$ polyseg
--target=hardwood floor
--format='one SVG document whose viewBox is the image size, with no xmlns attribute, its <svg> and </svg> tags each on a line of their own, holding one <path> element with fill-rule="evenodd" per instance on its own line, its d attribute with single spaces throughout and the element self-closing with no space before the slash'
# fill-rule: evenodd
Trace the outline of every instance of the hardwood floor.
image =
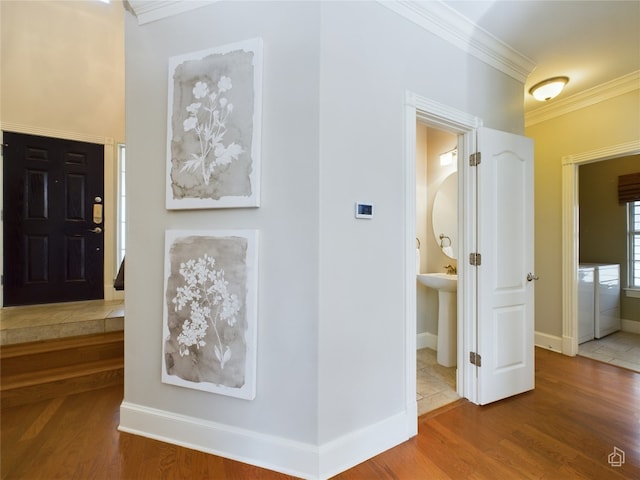
<svg viewBox="0 0 640 480">
<path fill-rule="evenodd" d="M 557 479 L 640 479 L 640 374 L 582 357 L 567 357 L 541 349 L 536 349 L 536 390 L 483 407 L 461 400 L 419 418 L 419 436 L 337 476 L 339 480 L 382 479 L 414 480 L 425 479 L 511 479 L 534 478 Z M 123 387 L 118 386 L 1 410 L 1 473 L 3 479 L 179 479 L 286 479 L 291 477 L 233 461 L 117 431 Z M 625 463 L 619 467 L 610 466 L 607 461 L 615 446 L 625 452 Z"/>
</svg>

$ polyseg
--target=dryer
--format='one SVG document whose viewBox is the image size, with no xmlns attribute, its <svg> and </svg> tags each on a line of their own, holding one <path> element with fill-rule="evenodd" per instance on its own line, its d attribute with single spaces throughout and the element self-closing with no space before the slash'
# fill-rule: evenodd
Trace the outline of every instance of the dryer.
<svg viewBox="0 0 640 480">
<path fill-rule="evenodd" d="M 593 286 L 593 338 L 601 338 L 621 329 L 620 310 L 620 266 L 616 264 L 581 263 L 578 270 L 585 274 L 579 276 L 579 327 L 578 331 L 579 343 L 587 341 L 590 319 L 586 309 L 586 305 L 589 301 L 586 297 L 592 283 Z M 588 273 L 593 269 L 593 278 L 592 282 Z M 582 308 L 582 299 L 585 303 L 585 309 L 584 314 Z M 582 330 L 580 318 L 582 313 Z M 582 291 L 584 297 L 580 297 Z"/>
</svg>

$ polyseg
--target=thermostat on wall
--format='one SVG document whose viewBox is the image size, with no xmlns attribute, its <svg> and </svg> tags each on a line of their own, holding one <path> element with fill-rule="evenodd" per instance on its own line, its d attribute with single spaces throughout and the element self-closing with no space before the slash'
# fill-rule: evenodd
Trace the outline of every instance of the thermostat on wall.
<svg viewBox="0 0 640 480">
<path fill-rule="evenodd" d="M 370 203 L 357 202 L 355 205 L 355 218 L 370 219 L 373 217 L 373 205 Z"/>
</svg>

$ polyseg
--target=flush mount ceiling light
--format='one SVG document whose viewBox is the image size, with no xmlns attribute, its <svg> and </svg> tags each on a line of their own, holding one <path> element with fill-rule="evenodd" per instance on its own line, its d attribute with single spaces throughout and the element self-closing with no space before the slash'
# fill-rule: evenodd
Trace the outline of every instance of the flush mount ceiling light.
<svg viewBox="0 0 640 480">
<path fill-rule="evenodd" d="M 547 101 L 557 96 L 568 82 L 569 78 L 565 76 L 560 76 L 556 77 L 550 78 L 538 83 L 530 88 L 529 92 L 535 98 L 540 101 Z"/>
</svg>

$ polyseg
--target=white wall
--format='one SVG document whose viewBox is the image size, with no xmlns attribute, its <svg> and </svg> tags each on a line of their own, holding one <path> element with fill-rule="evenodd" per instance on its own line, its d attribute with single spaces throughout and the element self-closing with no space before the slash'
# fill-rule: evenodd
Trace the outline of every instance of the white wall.
<svg viewBox="0 0 640 480">
<path fill-rule="evenodd" d="M 391 15 L 385 7 L 373 2 L 324 2 L 322 6 L 320 225 L 320 298 L 319 343 L 320 385 L 319 440 L 321 444 L 390 418 L 415 399 L 404 398 L 405 287 L 404 263 L 405 230 L 404 113 L 403 95 L 408 90 L 483 118 L 488 127 L 523 133 L 522 105 L 517 112 L 508 106 L 522 98 L 522 84 L 474 59 L 400 17 Z M 368 199 L 374 203 L 375 218 L 369 221 L 353 219 L 353 203 L 359 199 Z"/>
<path fill-rule="evenodd" d="M 404 100 L 407 89 L 485 119 L 486 126 L 522 133 L 522 112 L 500 106 L 522 98 L 522 84 L 470 57 L 374 2 L 222 2 L 142 26 L 127 18 L 127 123 L 128 157 L 133 159 L 128 175 L 129 214 L 127 284 L 125 399 L 121 413 L 122 428 L 306 477 L 327 477 L 407 438 L 415 423 L 415 398 L 405 398 L 405 328 L 405 203 Z M 261 232 L 260 256 L 257 397 L 252 402 L 160 384 L 163 286 L 163 236 L 165 228 L 258 228 Z M 262 207 L 254 209 L 169 212 L 164 209 L 167 61 L 170 56 L 258 36 L 264 40 L 262 176 Z M 374 202 L 374 220 L 355 220 L 354 203 L 359 200 Z"/>
<path fill-rule="evenodd" d="M 127 14 L 126 33 L 127 107 L 128 169 L 127 173 L 128 221 L 125 402 L 259 432 L 301 442 L 316 443 L 317 363 L 318 177 L 316 173 L 318 162 L 318 5 L 313 3 L 287 4 L 286 9 L 266 2 L 246 5 L 223 3 L 139 27 L 133 17 Z M 160 380 L 162 333 L 164 230 L 175 229 L 257 228 L 261 232 L 259 252 L 257 398 L 252 402 L 162 384 Z M 262 206 L 258 209 L 171 211 L 165 210 L 165 182 L 168 57 L 256 37 L 264 38 L 262 150 Z"/>
<path fill-rule="evenodd" d="M 110 137 L 119 142 L 124 141 L 124 30 L 122 5 L 116 2 L 109 4 L 96 2 L 58 1 L 12 1 L 3 0 L 0 4 L 2 15 L 1 42 L 1 76 L 3 89 L 1 99 L 2 122 L 88 135 Z"/>
<path fill-rule="evenodd" d="M 535 140 L 535 239 L 536 273 L 543 280 L 536 283 L 536 331 L 560 340 L 563 334 L 562 299 L 562 269 L 563 265 L 562 246 L 562 157 L 569 155 L 576 155 L 637 141 L 640 130 L 640 88 L 527 127 L 526 134 Z"/>
</svg>

